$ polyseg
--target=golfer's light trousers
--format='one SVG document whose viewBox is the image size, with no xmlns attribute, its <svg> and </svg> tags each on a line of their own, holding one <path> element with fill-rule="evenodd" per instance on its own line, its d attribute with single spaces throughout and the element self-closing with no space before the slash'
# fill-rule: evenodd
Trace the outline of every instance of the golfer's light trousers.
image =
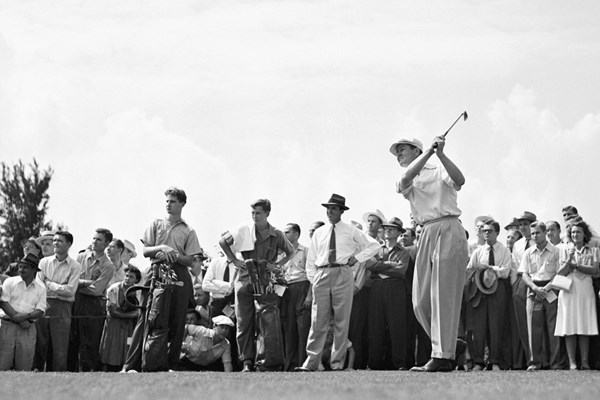
<svg viewBox="0 0 600 400">
<path fill-rule="evenodd" d="M 432 357 L 439 358 L 454 359 L 461 306 L 461 302 L 468 260 L 468 251 L 465 230 L 457 217 L 445 217 L 425 224 L 420 238 L 416 260 L 413 284 L 413 304 L 416 318 L 429 336 L 432 344 Z"/>
</svg>

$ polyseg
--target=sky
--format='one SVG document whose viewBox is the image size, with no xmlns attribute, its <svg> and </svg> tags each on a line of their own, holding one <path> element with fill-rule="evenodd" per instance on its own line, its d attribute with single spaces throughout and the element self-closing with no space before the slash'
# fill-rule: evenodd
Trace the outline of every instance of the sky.
<svg viewBox="0 0 600 400">
<path fill-rule="evenodd" d="M 66 225 L 75 237 L 72 253 L 89 245 L 96 227 L 109 228 L 116 237 L 131 240 L 141 250 L 140 236 L 153 219 L 165 216 L 163 191 L 170 186 L 181 187 L 189 196 L 182 216 L 196 230 L 202 247 L 212 254 L 221 232 L 251 221 L 249 204 L 258 197 L 272 200 L 271 223 L 278 228 L 295 221 L 304 229 L 300 241 L 306 243 L 309 223 L 326 219 L 323 204 L 335 193 L 345 196 L 349 209 L 342 219 L 362 221 L 363 212 L 378 209 L 409 224 L 409 204 L 394 188 L 403 171 L 389 152 L 390 144 L 402 137 L 415 137 L 428 144 L 466 110 L 470 118 L 457 124 L 447 136 L 446 154 L 460 167 L 467 181 L 458 195 L 463 224 L 472 234 L 475 216 L 492 215 L 502 226 L 525 210 L 534 212 L 540 220 L 560 220 L 563 205 L 575 205 L 584 219 L 596 228 L 600 227 L 600 209 L 597 205 L 600 137 L 600 23 L 600 3 L 592 0 L 471 1 L 284 1 L 140 1 L 121 0 L 83 1 L 0 0 L 0 160 L 8 164 L 36 159 L 42 167 L 52 167 L 48 219 Z M 144 264 L 140 255 L 133 263 Z"/>
</svg>

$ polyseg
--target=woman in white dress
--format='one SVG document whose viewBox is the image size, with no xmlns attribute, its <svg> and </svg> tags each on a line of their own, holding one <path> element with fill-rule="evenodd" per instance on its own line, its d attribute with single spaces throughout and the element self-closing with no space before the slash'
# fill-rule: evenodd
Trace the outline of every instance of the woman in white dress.
<svg viewBox="0 0 600 400">
<path fill-rule="evenodd" d="M 556 336 L 565 336 L 565 339 L 571 370 L 577 369 L 576 356 L 577 344 L 579 349 L 582 370 L 589 369 L 588 355 L 589 351 L 589 335 L 598 335 L 598 327 L 596 313 L 596 304 L 592 281 L 592 275 L 598 272 L 600 259 L 599 248 L 587 246 L 592 236 L 586 223 L 581 220 L 569 226 L 569 232 L 572 243 L 561 249 L 561 267 L 558 273 L 569 277 L 573 280 L 569 291 L 561 290 L 558 299 L 558 308 L 555 333 Z"/>
</svg>

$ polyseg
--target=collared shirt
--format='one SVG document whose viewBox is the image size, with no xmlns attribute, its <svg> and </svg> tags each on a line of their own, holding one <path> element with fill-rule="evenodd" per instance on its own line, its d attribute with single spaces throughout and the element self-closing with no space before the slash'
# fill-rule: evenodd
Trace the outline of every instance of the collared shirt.
<svg viewBox="0 0 600 400">
<path fill-rule="evenodd" d="M 406 273 L 408 270 L 411 259 L 411 252 L 398 243 L 390 249 L 384 244 L 381 248 L 377 257 L 378 260 L 375 267 L 382 264 L 386 261 L 390 261 L 400 264 L 395 267 L 390 267 L 385 271 L 377 273 L 379 278 L 384 279 L 399 277 L 405 277 Z"/>
<path fill-rule="evenodd" d="M 6 278 L 2 285 L 2 294 L 0 297 L 0 301 L 8 303 L 17 313 L 30 313 L 36 310 L 46 311 L 47 307 L 46 296 L 46 290 L 45 286 L 35 279 L 28 285 L 25 282 L 20 276 Z"/>
<path fill-rule="evenodd" d="M 559 250 L 554 246 L 548 242 L 546 245 L 541 251 L 535 245 L 528 248 L 524 253 L 519 268 L 518 272 L 526 273 L 530 276 L 532 280 L 537 282 L 542 281 L 549 281 L 554 277 L 559 269 Z"/>
<path fill-rule="evenodd" d="M 205 366 L 209 365 L 220 359 L 222 360 L 223 364 L 232 362 L 230 344 L 228 340 L 224 339 L 220 342 L 215 344 L 213 338 L 215 333 L 214 330 L 201 326 L 189 324 L 185 326 L 186 334 L 182 348 L 182 353 L 192 362 L 198 365 Z"/>
<path fill-rule="evenodd" d="M 307 280 L 306 271 L 307 248 L 301 244 L 298 244 L 298 248 L 294 252 L 293 256 L 289 260 L 283 267 L 284 277 L 287 283 L 295 283 L 305 281 Z"/>
<path fill-rule="evenodd" d="M 508 278 L 510 275 L 512 263 L 512 256 L 509 250 L 501 242 L 496 242 L 493 246 L 494 259 L 495 263 L 491 266 L 499 278 L 504 279 Z M 487 266 L 489 261 L 490 247 L 487 243 L 476 248 L 470 258 L 467 268 L 473 268 Z"/>
<path fill-rule="evenodd" d="M 597 265 L 600 261 L 600 249 L 596 247 L 592 247 L 588 243 L 580 249 L 575 248 L 574 257 L 574 262 L 579 265 L 590 266 Z M 565 244 L 557 246 L 560 253 L 560 266 L 564 265 L 569 258 L 569 246 Z M 592 280 L 592 275 L 584 273 L 578 270 L 575 270 L 569 273 L 583 280 Z"/>
<path fill-rule="evenodd" d="M 232 294 L 232 284 L 235 274 L 235 268 L 234 264 L 228 261 L 226 257 L 217 257 L 212 259 L 208 266 L 208 267 L 202 282 L 202 289 L 205 291 L 210 292 L 211 297 L 216 298 L 224 298 L 228 292 Z M 225 281 L 224 276 L 227 265 L 229 265 L 229 281 Z"/>
<path fill-rule="evenodd" d="M 69 302 L 73 302 L 78 285 L 81 272 L 81 264 L 68 256 L 63 261 L 59 261 L 57 257 L 54 255 L 41 259 L 39 265 L 40 271 L 38 271 L 36 279 L 47 287 L 47 299 L 56 299 Z"/>
<path fill-rule="evenodd" d="M 77 261 L 81 264 L 81 271 L 78 292 L 86 295 L 98 297 L 104 297 L 110 280 L 114 274 L 115 269 L 112 263 L 104 253 L 100 258 L 95 258 L 93 251 L 88 250 L 78 255 Z"/>
<path fill-rule="evenodd" d="M 293 253 L 294 248 L 281 231 L 268 224 L 267 234 L 262 238 L 253 223 L 251 226 L 240 227 L 237 231 L 231 233 L 234 239 L 234 242 L 231 248 L 233 252 L 240 251 L 239 245 L 236 241 L 241 236 L 238 232 L 254 232 L 255 240 L 253 250 L 242 250 L 241 252 L 243 259 L 265 260 L 272 263 L 276 263 L 279 252 L 283 252 L 287 255 Z M 238 279 L 243 280 L 249 279 L 248 270 L 244 268 L 239 270 Z"/>
<path fill-rule="evenodd" d="M 118 269 L 114 265 L 115 269 L 114 273 L 108 284 L 108 287 L 115 283 L 124 281 L 125 275 L 125 271 L 124 271 L 127 267 L 126 263 L 121 263 L 121 265 Z"/>
<path fill-rule="evenodd" d="M 335 226 L 336 258 L 335 263 L 343 265 L 347 264 L 349 259 L 354 256 L 359 263 L 366 261 L 370 258 L 374 257 L 380 251 L 380 244 L 373 238 L 353 226 L 340 220 Z M 312 283 L 318 266 L 329 265 L 329 244 L 333 225 L 329 224 L 316 229 L 313 235 L 307 257 L 306 270 L 308 280 Z"/>
<path fill-rule="evenodd" d="M 152 223 L 145 231 L 142 240 L 145 246 L 152 247 L 150 246 L 166 245 L 172 248 L 182 255 L 192 255 L 200 253 L 202 249 L 199 243 L 196 232 L 183 220 L 177 222 L 172 225 L 167 219 L 155 219 Z M 151 261 L 157 261 L 153 259 Z"/>
<path fill-rule="evenodd" d="M 401 192 L 405 198 L 409 200 L 413 217 L 416 222 L 420 224 L 436 219 L 447 216 L 461 216 L 461 211 L 457 205 L 457 192 L 461 187 L 454 183 L 443 166 L 427 163 L 408 187 L 404 188 Z"/>
</svg>

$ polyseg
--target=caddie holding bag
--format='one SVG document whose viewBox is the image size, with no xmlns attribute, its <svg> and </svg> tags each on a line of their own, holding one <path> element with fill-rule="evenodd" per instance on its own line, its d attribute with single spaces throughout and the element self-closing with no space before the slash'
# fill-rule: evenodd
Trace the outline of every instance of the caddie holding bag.
<svg viewBox="0 0 600 400">
<path fill-rule="evenodd" d="M 274 282 L 281 273 L 280 265 L 284 265 L 293 254 L 294 248 L 281 231 L 271 226 L 267 221 L 271 208 L 271 202 L 266 199 L 260 199 L 251 204 L 253 224 L 245 225 L 224 234 L 219 243 L 229 260 L 235 265 L 237 272 L 235 282 L 235 313 L 237 321 L 237 340 L 240 359 L 243 363 L 243 372 L 252 371 L 255 365 L 261 370 L 281 370 L 283 366 L 283 348 L 278 305 L 278 296 Z M 282 251 L 286 256 L 277 262 L 278 256 Z M 258 336 L 259 355 L 257 358 L 257 337 Z"/>
</svg>

